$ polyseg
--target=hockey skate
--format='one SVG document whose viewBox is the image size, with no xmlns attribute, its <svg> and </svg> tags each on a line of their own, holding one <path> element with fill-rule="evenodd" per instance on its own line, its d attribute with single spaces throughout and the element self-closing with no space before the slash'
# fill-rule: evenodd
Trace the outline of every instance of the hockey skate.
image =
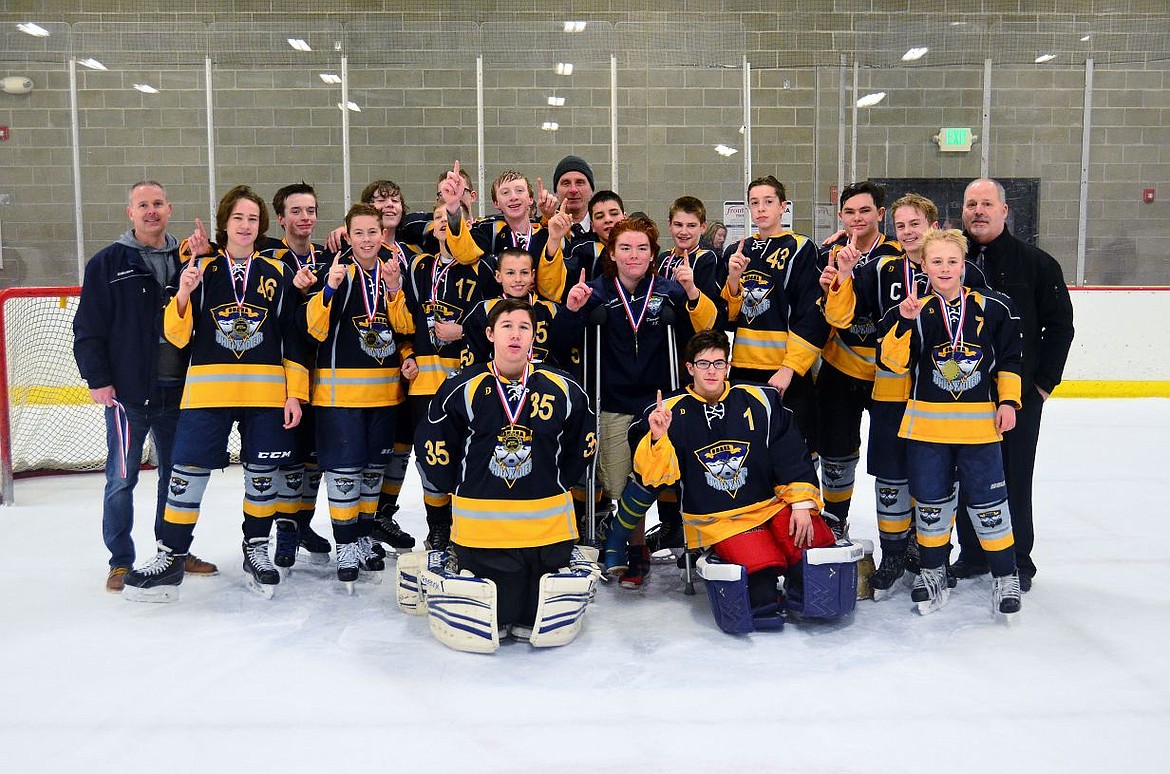
<svg viewBox="0 0 1170 774">
<path fill-rule="evenodd" d="M 916 603 L 918 612 L 922 615 L 927 615 L 941 609 L 947 602 L 949 598 L 949 589 L 946 582 L 946 573 L 943 567 L 937 568 L 922 568 L 913 585 L 911 596 L 912 601 Z"/>
<path fill-rule="evenodd" d="M 245 583 L 250 590 L 267 599 L 271 599 L 274 594 L 275 587 L 280 581 L 280 575 L 270 559 L 268 551 L 270 541 L 266 538 L 253 538 L 244 540 L 242 545 L 243 557 L 242 567 L 245 573 Z"/>
<path fill-rule="evenodd" d="M 1022 603 L 1020 580 L 1018 572 L 1014 572 L 1010 575 L 993 577 L 992 600 L 993 614 L 1000 614 L 1006 623 L 1010 623 L 1020 611 Z"/>
<path fill-rule="evenodd" d="M 622 588 L 631 589 L 637 589 L 642 587 L 651 568 L 650 554 L 646 545 L 629 545 L 629 557 L 627 569 L 620 575 L 619 584 Z"/>
<path fill-rule="evenodd" d="M 372 532 L 373 540 L 383 543 L 400 553 L 404 553 L 413 550 L 416 544 L 415 539 L 401 528 L 394 517 L 399 507 L 394 506 L 385 508 L 375 516 Z"/>
<path fill-rule="evenodd" d="M 368 536 L 362 536 L 356 542 L 358 557 L 357 567 L 359 571 L 368 574 L 368 580 L 376 584 L 380 584 L 385 566 L 384 559 L 376 553 L 373 547 L 373 539 Z"/>
<path fill-rule="evenodd" d="M 674 563 L 681 554 L 685 543 L 682 525 L 678 523 L 666 524 L 661 523 L 647 530 L 645 536 L 647 548 L 651 555 L 651 560 L 655 563 Z"/>
<path fill-rule="evenodd" d="M 434 551 L 449 551 L 450 539 L 451 525 L 447 524 L 431 526 L 424 542 L 425 547 L 429 550 Z"/>
<path fill-rule="evenodd" d="M 331 545 L 328 540 L 313 530 L 306 521 L 303 525 L 299 525 L 297 545 L 308 553 L 310 564 L 327 564 L 330 559 Z"/>
<path fill-rule="evenodd" d="M 350 543 L 337 543 L 337 577 L 345 586 L 347 593 L 351 595 L 354 593 L 354 585 L 359 575 L 359 564 L 361 556 L 360 545 L 356 542 Z"/>
<path fill-rule="evenodd" d="M 273 561 L 276 567 L 280 568 L 283 574 L 287 574 L 288 570 L 295 565 L 298 542 L 298 529 L 295 520 L 288 518 L 277 518 L 275 521 L 276 537 Z"/>
<path fill-rule="evenodd" d="M 880 564 L 876 571 L 869 577 L 869 584 L 873 591 L 873 598 L 875 602 L 888 597 L 891 593 L 896 582 L 904 575 L 907 556 L 906 552 L 901 552 L 893 550 L 887 550 L 882 553 Z"/>
<path fill-rule="evenodd" d="M 130 601 L 157 603 L 175 602 L 179 597 L 179 588 L 184 576 L 184 564 L 187 554 L 176 554 L 160 542 L 155 558 L 143 567 L 132 570 L 125 575 L 122 593 L 123 598 Z"/>
</svg>

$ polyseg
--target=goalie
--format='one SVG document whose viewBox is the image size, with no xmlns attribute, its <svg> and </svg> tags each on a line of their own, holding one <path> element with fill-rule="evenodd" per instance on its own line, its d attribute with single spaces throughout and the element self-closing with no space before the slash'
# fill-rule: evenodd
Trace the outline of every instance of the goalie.
<svg viewBox="0 0 1170 774">
<path fill-rule="evenodd" d="M 726 334 L 718 330 L 699 331 L 685 347 L 686 368 L 693 380 L 686 390 L 663 400 L 661 395 L 629 433 L 635 444 L 634 471 L 623 492 L 615 524 L 607 540 L 604 563 L 608 572 L 620 571 L 626 537 L 653 500 L 652 489 L 681 481 L 684 532 L 688 549 L 709 549 L 698 563 L 718 626 L 730 634 L 783 627 L 785 606 L 809 617 L 835 617 L 851 611 L 856 589 L 831 586 L 855 573 L 835 571 L 861 557 L 861 548 L 846 543 L 835 546 L 835 537 L 820 515 L 821 502 L 816 474 L 791 412 L 783 406 L 775 388 L 747 384 L 733 385 L 726 380 L 730 347 Z M 777 588 L 780 575 L 786 578 L 790 598 L 785 602 Z"/>
<path fill-rule="evenodd" d="M 582 388 L 563 371 L 529 362 L 534 333 L 534 312 L 525 299 L 504 299 L 490 309 L 487 332 L 495 353 L 491 363 L 474 366 L 448 379 L 432 401 L 427 419 L 418 426 L 415 443 L 420 470 L 436 491 L 452 492 L 452 552 L 410 553 L 399 558 L 399 604 L 407 611 L 428 614 L 431 631 L 444 644 L 463 651 L 493 652 L 504 634 L 542 646 L 566 644 L 576 636 L 597 575 L 595 565 L 575 545 L 578 535 L 570 486 L 581 478 L 596 449 L 596 422 Z"/>
</svg>

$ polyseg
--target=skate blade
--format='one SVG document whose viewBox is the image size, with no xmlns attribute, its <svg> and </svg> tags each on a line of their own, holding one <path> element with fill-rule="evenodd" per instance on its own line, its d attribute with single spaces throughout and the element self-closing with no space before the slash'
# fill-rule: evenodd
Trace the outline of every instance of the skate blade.
<svg viewBox="0 0 1170 774">
<path fill-rule="evenodd" d="M 245 579 L 246 586 L 249 590 L 266 599 L 273 599 L 275 588 L 275 584 L 262 584 L 249 574 Z"/>
<path fill-rule="evenodd" d="M 948 595 L 944 594 L 938 598 L 916 603 L 917 609 L 920 615 L 928 615 L 938 611 L 948 602 Z"/>
<path fill-rule="evenodd" d="M 683 555 L 683 552 L 681 548 L 667 548 L 651 554 L 650 561 L 654 564 L 676 564 L 678 559 Z"/>
<path fill-rule="evenodd" d="M 871 587 L 872 589 L 872 598 L 874 602 L 880 601 L 891 597 L 893 592 L 893 588 L 887 589 L 880 589 Z"/>
<path fill-rule="evenodd" d="M 348 596 L 353 596 L 355 592 L 355 582 L 351 581 L 342 581 L 346 592 Z"/>
<path fill-rule="evenodd" d="M 382 585 L 383 579 L 384 571 L 368 570 L 363 570 L 359 568 L 359 576 L 361 580 L 376 585 Z"/>
<path fill-rule="evenodd" d="M 282 580 L 287 580 L 292 574 L 292 567 L 279 567 L 278 565 L 277 570 Z"/>
<path fill-rule="evenodd" d="M 127 585 L 123 587 L 122 598 L 128 601 L 148 603 L 170 603 L 179 600 L 179 586 L 160 586 L 149 588 L 143 588 Z"/>
</svg>

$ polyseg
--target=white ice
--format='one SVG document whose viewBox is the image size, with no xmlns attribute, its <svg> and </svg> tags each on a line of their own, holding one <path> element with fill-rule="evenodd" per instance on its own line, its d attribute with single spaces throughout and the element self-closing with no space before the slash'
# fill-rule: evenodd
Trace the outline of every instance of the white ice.
<svg viewBox="0 0 1170 774">
<path fill-rule="evenodd" d="M 174 605 L 133 604 L 103 591 L 107 555 L 100 535 L 100 474 L 19 480 L 16 506 L 1 509 L 3 626 L 0 630 L 0 772 L 223 772 L 526 771 L 711 772 L 734 771 L 959 773 L 1167 771 L 1165 747 L 1170 726 L 1170 560 L 1162 553 L 1166 440 L 1170 435 L 1170 402 L 1163 400 L 1054 400 L 1046 406 L 1036 484 L 1039 575 L 1015 626 L 992 619 L 989 579 L 961 581 L 946 609 L 925 618 L 912 612 L 906 585 L 889 600 L 860 602 L 854 616 L 836 623 L 791 623 L 783 632 L 731 637 L 716 630 L 704 596 L 686 597 L 676 571 L 657 568 L 643 591 L 602 588 L 581 636 L 566 648 L 537 651 L 524 644 L 507 644 L 491 657 L 451 652 L 428 636 L 426 621 L 397 611 L 390 570 L 383 585 L 361 584 L 347 597 L 330 566 L 300 562 L 268 602 L 243 588 L 239 542 L 241 475 L 238 467 L 212 476 L 193 550 L 222 570 L 214 579 L 187 578 Z M 153 554 L 150 518 L 155 476 L 145 472 L 137 491 L 139 562 Z M 871 479 L 861 475 L 852 520 L 854 536 L 875 538 Z M 418 537 L 425 532 L 417 478 L 410 474 L 400 523 Z M 328 533 L 323 494 L 315 527 Z"/>
</svg>

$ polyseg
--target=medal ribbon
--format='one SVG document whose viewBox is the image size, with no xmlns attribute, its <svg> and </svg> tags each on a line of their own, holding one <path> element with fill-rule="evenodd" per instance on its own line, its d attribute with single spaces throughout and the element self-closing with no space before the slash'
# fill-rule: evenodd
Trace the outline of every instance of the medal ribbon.
<svg viewBox="0 0 1170 774">
<path fill-rule="evenodd" d="M 286 239 L 282 239 L 282 241 L 288 249 L 288 251 L 293 257 L 298 270 L 307 266 L 311 269 L 316 269 L 317 265 L 315 248 L 311 241 L 309 245 L 308 262 L 302 262 L 299 256 L 294 249 L 289 246 Z"/>
<path fill-rule="evenodd" d="M 368 322 L 372 330 L 378 306 L 378 300 L 382 290 L 383 282 L 379 267 L 376 263 L 372 278 L 355 259 L 354 263 L 361 278 L 361 294 Z"/>
<path fill-rule="evenodd" d="M 531 228 L 526 234 L 521 234 L 515 231 L 511 232 L 512 247 L 517 247 L 524 250 L 528 250 L 531 240 L 533 232 Z"/>
<path fill-rule="evenodd" d="M 966 303 L 967 291 L 965 287 L 960 291 L 959 302 L 959 316 L 954 330 L 951 329 L 950 316 L 946 300 L 940 295 L 938 295 L 942 308 L 942 318 L 953 350 L 957 349 L 963 340 L 963 330 L 966 314 Z"/>
<path fill-rule="evenodd" d="M 677 253 L 677 248 L 669 253 L 665 262 L 662 268 L 661 275 L 665 278 L 673 279 L 675 269 L 686 259 L 689 258 L 689 253 L 683 250 L 680 256 Z"/>
<path fill-rule="evenodd" d="M 529 375 L 529 366 L 525 365 L 520 379 L 521 389 L 520 396 L 514 412 L 507 397 L 508 393 L 504 382 L 500 378 L 495 361 L 489 364 L 489 369 L 492 373 L 496 383 L 498 395 L 506 417 L 512 426 L 516 425 L 522 413 L 528 393 L 527 383 Z"/>
<path fill-rule="evenodd" d="M 245 259 L 244 268 L 241 285 L 242 291 L 237 293 L 235 277 L 236 275 L 233 260 L 225 248 L 224 254 L 228 261 L 229 269 L 232 279 L 232 290 L 238 309 L 242 312 L 245 306 L 244 301 L 246 294 L 253 258 L 257 253 L 254 252 Z"/>
<path fill-rule="evenodd" d="M 655 280 L 655 275 L 651 274 L 649 284 L 642 307 L 636 319 L 634 315 L 630 300 L 628 300 L 621 282 L 615 277 L 614 282 L 628 321 L 634 333 L 637 334 L 640 326 L 644 320 L 652 297 Z"/>
<path fill-rule="evenodd" d="M 442 260 L 440 256 L 436 255 L 434 264 L 432 268 L 432 273 L 431 288 L 432 286 L 431 299 L 432 303 L 436 301 L 438 296 L 438 290 L 445 280 L 447 274 L 456 263 L 453 259 L 442 265 Z"/>
</svg>

